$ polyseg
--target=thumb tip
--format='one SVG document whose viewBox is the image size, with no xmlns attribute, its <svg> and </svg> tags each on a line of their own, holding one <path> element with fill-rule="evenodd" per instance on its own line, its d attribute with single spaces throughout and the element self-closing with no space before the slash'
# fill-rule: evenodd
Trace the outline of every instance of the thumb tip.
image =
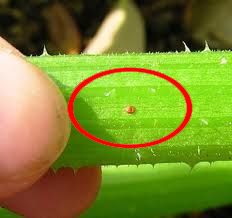
<svg viewBox="0 0 232 218">
<path fill-rule="evenodd" d="M 1 67 L 0 72 L 0 140 L 0 198 L 7 196 L 26 188 L 32 184 L 42 176 L 58 157 L 62 152 L 67 143 L 70 132 L 70 124 L 66 106 L 66 102 L 58 87 L 50 80 L 46 74 L 36 67 L 29 63 L 19 56 L 1 51 L 0 54 L 0 63 Z"/>
</svg>

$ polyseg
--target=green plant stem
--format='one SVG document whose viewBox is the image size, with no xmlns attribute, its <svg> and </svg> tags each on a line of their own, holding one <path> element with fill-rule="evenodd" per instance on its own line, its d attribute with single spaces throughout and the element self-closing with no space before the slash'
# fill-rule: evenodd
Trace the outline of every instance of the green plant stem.
<svg viewBox="0 0 232 218">
<path fill-rule="evenodd" d="M 54 167 L 66 166 L 77 167 L 89 165 L 99 165 L 148 164 L 175 162 L 184 162 L 193 165 L 201 161 L 231 160 L 232 154 L 232 137 L 230 137 L 232 129 L 232 72 L 232 52 L 208 52 L 186 53 L 176 53 L 134 54 L 93 56 L 89 55 L 65 56 L 48 56 L 27 58 L 42 69 L 57 83 L 67 100 L 76 86 L 87 77 L 104 70 L 122 67 L 139 67 L 151 69 L 162 72 L 180 82 L 186 89 L 190 95 L 193 103 L 193 112 L 192 117 L 186 128 L 178 135 L 172 139 L 157 146 L 144 148 L 139 150 L 114 148 L 93 142 L 79 133 L 76 129 L 72 128 L 71 136 L 68 145 L 63 154 L 55 164 Z M 84 88 L 83 92 L 77 98 L 78 103 L 75 109 L 78 119 L 88 130 L 101 137 L 116 142 L 140 142 L 149 141 L 154 137 L 162 136 L 174 129 L 183 117 L 183 98 L 181 102 L 180 94 L 160 79 L 151 80 L 134 73 L 130 75 L 112 75 L 107 78 L 99 80 Z M 137 113 L 129 115 L 123 111 L 123 107 L 128 104 L 133 104 L 137 109 Z M 154 95 L 148 90 L 153 87 L 156 91 Z M 109 96 L 105 95 L 113 90 L 113 94 Z"/>
<path fill-rule="evenodd" d="M 230 160 L 232 156 L 232 139 L 231 135 L 232 127 L 232 103 L 231 99 L 232 89 L 232 52 L 202 52 L 200 53 L 134 54 L 99 56 L 49 56 L 28 58 L 28 60 L 42 68 L 57 83 L 67 100 L 76 85 L 89 76 L 106 69 L 121 67 L 141 67 L 156 70 L 166 74 L 179 81 L 188 90 L 193 102 L 193 114 L 190 122 L 183 132 L 168 142 L 152 147 L 144 148 L 140 150 L 112 148 L 92 142 L 80 134 L 73 127 L 68 145 L 59 160 L 54 164 L 54 168 L 65 166 L 78 167 L 88 165 L 127 165 L 149 163 L 155 167 L 147 165 L 117 167 L 103 167 L 103 184 L 98 199 L 92 208 L 84 214 L 82 218 L 93 217 L 119 217 L 123 218 L 150 217 L 196 210 L 201 210 L 210 207 L 228 204 L 232 202 L 231 184 L 232 164 Z M 175 126 L 180 120 L 183 111 L 179 112 L 178 107 L 170 108 L 179 99 L 177 91 L 170 95 L 171 88 L 164 84 L 134 77 L 136 82 L 130 79 L 126 89 L 124 83 L 120 83 L 120 78 L 115 78 L 111 84 L 100 81 L 87 89 L 79 98 L 88 104 L 81 107 L 85 113 L 78 112 L 78 117 L 89 130 L 97 124 L 103 132 L 95 132 L 105 138 L 109 131 L 114 141 L 121 140 L 125 142 L 132 140 L 150 140 L 150 136 L 157 136 L 158 129 L 163 134 Z M 120 109 L 128 102 L 136 106 L 138 113 L 128 116 Z M 124 133 L 128 131 L 125 127 L 133 127 L 139 123 L 141 131 L 135 134 L 135 138 L 125 137 Z M 0 208 L 0 217 L 17 217 Z M 147 88 L 157 88 L 157 98 L 150 94 L 146 93 Z M 155 130 L 145 115 L 157 121 Z M 114 88 L 116 92 L 110 98 L 106 98 L 105 93 L 109 93 Z M 224 161 L 212 163 L 199 163 L 192 169 L 192 165 L 204 161 L 213 162 L 218 160 Z M 117 119 L 115 108 L 121 110 L 121 117 Z M 133 98 L 140 90 L 142 94 L 141 99 Z M 91 111 L 88 122 L 83 118 Z M 117 128 L 110 128 L 111 121 Z M 187 162 L 191 167 L 184 164 L 179 162 Z M 89 119 L 93 114 L 94 120 Z M 161 99 L 163 104 L 158 104 Z M 155 104 L 149 104 L 154 100 Z M 165 112 L 165 108 L 171 109 Z M 106 123 L 106 117 L 110 122 Z M 97 96 L 102 98 L 98 101 Z M 117 101 L 123 99 L 122 103 Z"/>
</svg>

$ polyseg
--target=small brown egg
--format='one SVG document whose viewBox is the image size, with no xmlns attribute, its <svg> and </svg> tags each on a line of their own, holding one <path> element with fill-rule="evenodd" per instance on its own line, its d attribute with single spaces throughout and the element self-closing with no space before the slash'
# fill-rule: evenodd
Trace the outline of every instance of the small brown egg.
<svg viewBox="0 0 232 218">
<path fill-rule="evenodd" d="M 125 112 L 129 113 L 127 114 L 132 114 L 136 112 L 136 108 L 133 106 L 128 106 L 125 108 Z"/>
</svg>

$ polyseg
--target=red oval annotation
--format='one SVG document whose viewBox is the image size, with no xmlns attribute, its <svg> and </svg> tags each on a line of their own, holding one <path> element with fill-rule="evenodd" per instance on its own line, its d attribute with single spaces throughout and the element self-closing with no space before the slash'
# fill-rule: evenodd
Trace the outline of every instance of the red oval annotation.
<svg viewBox="0 0 232 218">
<path fill-rule="evenodd" d="M 127 67 L 125 68 L 116 68 L 108 70 L 103 71 L 95 74 L 89 77 L 78 84 L 72 93 L 68 102 L 68 113 L 71 121 L 75 127 L 79 132 L 95 142 L 109 146 L 121 148 L 138 148 L 152 146 L 159 144 L 171 139 L 181 132 L 186 126 L 191 119 L 192 111 L 192 102 L 189 94 L 183 86 L 179 82 L 172 78 L 160 72 L 148 69 L 142 68 L 135 68 Z M 129 73 L 127 72 L 138 73 L 143 73 L 150 74 L 165 80 L 170 83 L 174 86 L 180 91 L 184 98 L 186 105 L 186 112 L 183 120 L 178 127 L 167 135 L 163 136 L 163 137 L 150 142 L 139 144 L 123 144 L 111 142 L 104 140 L 93 135 L 84 129 L 80 124 L 76 118 L 74 114 L 74 102 L 76 97 L 81 90 L 86 86 L 95 80 L 104 76 L 117 73 Z"/>
</svg>

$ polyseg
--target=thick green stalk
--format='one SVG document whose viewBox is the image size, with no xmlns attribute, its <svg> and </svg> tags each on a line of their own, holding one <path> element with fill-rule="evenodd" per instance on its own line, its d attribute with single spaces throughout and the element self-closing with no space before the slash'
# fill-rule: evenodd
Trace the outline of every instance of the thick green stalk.
<svg viewBox="0 0 232 218">
<path fill-rule="evenodd" d="M 185 162 L 191 165 L 201 161 L 231 160 L 232 154 L 232 137 L 230 137 L 232 129 L 232 52 L 208 52 L 186 53 L 177 53 L 133 54 L 92 56 L 88 55 L 66 56 L 54 56 L 34 57 L 27 59 L 41 68 L 57 83 L 68 100 L 75 86 L 88 77 L 103 70 L 122 67 L 141 67 L 159 71 L 175 79 L 183 85 L 190 94 L 193 104 L 193 111 L 191 119 L 186 128 L 178 135 L 172 139 L 157 146 L 140 149 L 123 149 L 110 147 L 93 142 L 79 133 L 76 129 L 72 128 L 71 136 L 67 148 L 53 167 L 68 166 L 76 167 L 88 165 L 107 165 L 140 164 L 147 163 L 152 164 L 164 162 Z M 86 87 L 78 96 L 75 106 L 75 114 L 81 124 L 89 131 L 97 136 L 110 141 L 124 143 L 140 143 L 147 142 L 165 135 L 175 129 L 183 118 L 185 110 L 184 100 L 179 91 L 163 80 L 152 76 L 135 73 L 127 74 L 122 73 L 108 76 L 97 80 Z M 128 104 L 136 107 L 136 113 L 129 115 L 123 110 Z"/>
<path fill-rule="evenodd" d="M 81 135 L 73 128 L 67 148 L 53 167 L 57 168 L 63 166 L 78 167 L 88 165 L 127 165 L 147 163 L 151 164 L 176 162 L 173 164 L 157 164 L 153 169 L 150 165 L 135 167 L 111 167 L 103 169 L 103 185 L 96 203 L 83 217 L 153 217 L 161 215 L 177 213 L 192 210 L 200 210 L 209 207 L 228 204 L 232 202 L 231 183 L 232 161 L 226 161 L 232 158 L 232 106 L 231 96 L 232 92 L 232 52 L 200 52 L 199 53 L 135 54 L 96 56 L 49 56 L 28 58 L 28 60 L 42 68 L 59 86 L 67 100 L 76 85 L 86 78 L 100 71 L 112 68 L 125 67 L 140 67 L 156 70 L 166 74 L 180 82 L 190 94 L 193 102 L 193 112 L 191 120 L 183 132 L 169 141 L 156 146 L 140 149 L 123 149 L 107 147 L 93 142 Z M 134 74 L 126 77 L 118 75 L 112 79 L 98 80 L 80 93 L 75 110 L 77 118 L 85 128 L 96 135 L 115 142 L 135 143 L 144 142 L 162 136 L 177 126 L 183 117 L 184 111 L 184 103 L 178 91 L 163 81 L 158 79 L 143 77 Z M 185 162 L 192 165 L 202 161 L 214 162 L 218 160 L 224 161 L 213 163 L 210 167 L 209 163 L 198 163 L 191 172 L 189 167 L 179 162 Z M 136 107 L 136 113 L 129 115 L 122 109 L 129 104 Z M 0 217 L 15 217 L 4 212 L 0 210 Z"/>
</svg>

